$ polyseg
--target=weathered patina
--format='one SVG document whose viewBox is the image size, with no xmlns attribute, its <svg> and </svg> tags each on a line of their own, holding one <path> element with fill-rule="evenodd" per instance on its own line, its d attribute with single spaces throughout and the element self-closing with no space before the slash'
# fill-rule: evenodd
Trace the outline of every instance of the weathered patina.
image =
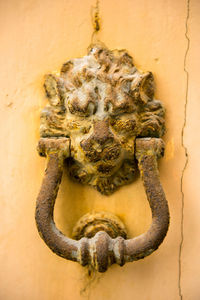
<svg viewBox="0 0 200 300">
<path fill-rule="evenodd" d="M 83 265 L 90 265 L 99 272 L 105 272 L 110 265 L 117 262 L 121 267 L 124 263 L 134 261 L 146 257 L 156 250 L 162 242 L 167 232 L 169 223 L 169 216 L 168 205 L 159 179 L 159 175 L 157 167 L 157 158 L 163 155 L 164 147 L 163 141 L 158 138 L 146 138 L 136 139 L 136 158 L 138 162 L 140 173 L 151 209 L 152 213 L 152 223 L 148 231 L 141 235 L 131 239 L 125 239 L 123 231 L 118 231 L 118 236 L 114 238 L 108 234 L 111 232 L 104 227 L 104 231 L 98 231 L 92 238 L 78 236 L 79 240 L 70 239 L 57 229 L 53 217 L 54 205 L 62 175 L 64 159 L 69 155 L 69 139 L 65 138 L 57 139 L 41 139 L 39 146 L 39 152 L 48 156 L 48 162 L 45 175 L 40 192 L 37 199 L 36 212 L 36 223 L 41 236 L 50 249 L 58 255 L 66 259 L 76 261 Z M 84 224 L 79 228 L 84 228 L 86 224 Z M 55 146 L 51 149 L 52 144 Z M 112 217 L 110 221 L 112 225 Z"/>
<path fill-rule="evenodd" d="M 152 72 L 140 73 L 134 65 L 131 57 L 125 50 L 117 51 L 111 51 L 101 44 L 91 45 L 87 56 L 67 61 L 62 67 L 60 73 L 47 75 L 45 81 L 45 88 L 49 103 L 42 111 L 40 131 L 41 136 L 38 147 L 39 154 L 47 157 L 48 161 L 42 186 L 37 199 L 36 212 L 36 222 L 40 235 L 51 250 L 61 257 L 78 262 L 83 266 L 89 265 L 100 272 L 106 271 L 109 266 L 116 262 L 121 266 L 125 263 L 143 258 L 157 249 L 162 242 L 167 232 L 169 224 L 169 214 L 168 205 L 159 178 L 157 161 L 164 153 L 164 144 L 161 137 L 164 133 L 164 109 L 160 101 L 154 99 L 154 85 Z M 67 161 L 68 170 L 71 177 L 83 184 L 89 184 L 105 195 L 111 194 L 119 187 L 133 181 L 137 168 L 139 169 L 152 213 L 152 224 L 147 232 L 134 238 L 128 239 L 124 225 L 117 217 L 105 212 L 99 212 L 83 216 L 74 228 L 73 239 L 67 237 L 56 228 L 53 215 L 55 202 L 62 176 L 65 161 Z"/>
<path fill-rule="evenodd" d="M 41 137 L 70 137 L 71 143 L 71 155 L 68 161 L 68 168 L 70 176 L 79 183 L 91 185 L 103 194 L 111 194 L 119 187 L 133 181 L 137 167 L 135 160 L 135 137 L 161 137 L 164 132 L 164 109 L 160 101 L 154 99 L 154 80 L 151 72 L 140 73 L 133 63 L 132 58 L 125 50 L 117 50 L 111 51 L 101 44 L 91 45 L 87 57 L 69 60 L 62 66 L 60 74 L 54 74 L 47 75 L 44 84 L 49 103 L 42 111 L 40 131 Z"/>
</svg>

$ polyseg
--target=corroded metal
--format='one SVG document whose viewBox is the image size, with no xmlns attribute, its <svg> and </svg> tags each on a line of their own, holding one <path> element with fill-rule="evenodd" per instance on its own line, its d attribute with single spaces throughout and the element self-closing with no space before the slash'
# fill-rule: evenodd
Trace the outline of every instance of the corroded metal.
<svg viewBox="0 0 200 300">
<path fill-rule="evenodd" d="M 160 182 L 157 166 L 157 159 L 164 154 L 164 144 L 161 138 L 165 130 L 164 121 L 164 109 L 160 101 L 154 99 L 154 82 L 152 72 L 142 73 L 137 70 L 133 63 L 132 58 L 125 50 L 117 51 L 111 51 L 101 44 L 95 44 L 90 47 L 88 55 L 82 58 L 67 61 L 62 67 L 60 73 L 47 75 L 45 81 L 45 88 L 49 103 L 41 113 L 40 139 L 38 147 L 39 154 L 47 157 L 48 161 L 42 186 L 37 199 L 36 214 L 36 221 L 39 233 L 50 249 L 61 257 L 78 262 L 83 266 L 90 265 L 98 271 L 103 273 L 111 265 L 115 263 L 121 266 L 125 263 L 143 258 L 157 249 L 162 242 L 167 232 L 169 223 L 169 214 L 167 202 Z M 74 228 L 73 239 L 67 237 L 57 229 L 53 217 L 54 207 L 63 171 L 64 161 L 66 161 L 68 170 L 71 177 L 83 184 L 89 184 L 103 194 L 111 194 L 119 187 L 133 181 L 138 167 L 152 212 L 152 224 L 147 232 L 137 237 L 127 239 L 126 230 L 122 222 L 116 217 L 108 213 L 102 213 L 88 214 L 82 217 Z"/>
<path fill-rule="evenodd" d="M 119 236 L 126 238 L 127 236 L 126 228 L 120 219 L 111 213 L 109 212 L 97 212 L 93 213 L 89 213 L 83 216 L 77 223 L 73 229 L 73 231 L 72 235 L 74 239 L 78 240 L 84 237 L 90 238 L 94 236 L 97 232 L 101 231 L 105 231 L 111 238 L 115 238 Z"/>
<path fill-rule="evenodd" d="M 105 195 L 113 193 L 117 188 L 134 180 L 137 167 L 135 159 L 135 137 L 161 137 L 164 132 L 164 109 L 160 101 L 154 99 L 154 79 L 151 72 L 142 73 L 136 68 L 130 55 L 124 50 L 108 50 L 103 44 L 95 44 L 90 47 L 86 57 L 68 60 L 62 67 L 60 73 L 47 75 L 44 84 L 49 103 L 42 111 L 40 131 L 41 137 L 71 137 L 71 158 L 68 162 L 68 170 L 71 177 L 82 184 L 89 184 Z"/>
<path fill-rule="evenodd" d="M 77 241 L 66 237 L 56 227 L 53 218 L 54 205 L 62 175 L 64 160 L 69 153 L 69 141 L 67 138 L 60 139 L 48 139 L 46 149 L 45 146 L 45 139 L 39 142 L 38 150 L 48 156 L 48 162 L 45 175 L 40 192 L 37 199 L 36 214 L 36 221 L 39 233 L 51 250 L 61 257 L 78 262 L 84 266 L 90 264 L 99 272 L 105 272 L 110 265 L 116 263 L 121 266 L 125 263 L 140 259 L 149 255 L 159 247 L 163 240 L 167 232 L 169 223 L 169 214 L 167 202 L 160 182 L 157 166 L 157 158 L 163 155 L 164 149 L 164 145 L 162 140 L 158 138 L 146 138 L 136 139 L 136 158 L 138 162 L 140 173 L 151 209 L 152 213 L 152 223 L 149 230 L 145 233 L 135 238 L 126 240 L 121 236 L 114 238 L 110 237 L 105 231 L 100 231 L 96 233 L 94 237 L 90 238 L 84 237 Z M 53 151 L 50 150 L 49 146 L 52 142 L 54 146 Z"/>
</svg>

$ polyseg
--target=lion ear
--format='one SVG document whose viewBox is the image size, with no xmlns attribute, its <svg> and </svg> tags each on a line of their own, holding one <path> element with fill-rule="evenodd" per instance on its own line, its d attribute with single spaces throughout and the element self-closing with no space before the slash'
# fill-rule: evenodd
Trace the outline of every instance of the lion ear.
<svg viewBox="0 0 200 300">
<path fill-rule="evenodd" d="M 142 76 L 142 79 L 140 83 L 140 97 L 143 102 L 146 103 L 150 100 L 152 100 L 154 96 L 154 90 L 155 88 L 153 75 L 150 71 Z"/>
<path fill-rule="evenodd" d="M 49 74 L 45 76 L 44 89 L 45 87 L 46 94 L 49 100 L 50 104 L 54 106 L 59 105 L 60 101 L 57 85 L 57 82 L 58 80 L 56 76 L 52 74 Z"/>
</svg>

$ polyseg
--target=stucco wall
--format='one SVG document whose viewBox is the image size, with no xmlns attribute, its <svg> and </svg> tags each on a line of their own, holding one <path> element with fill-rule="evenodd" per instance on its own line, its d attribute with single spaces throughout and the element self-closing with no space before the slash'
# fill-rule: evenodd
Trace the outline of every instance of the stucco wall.
<svg viewBox="0 0 200 300">
<path fill-rule="evenodd" d="M 122 269 L 114 264 L 106 273 L 88 278 L 86 269 L 73 262 L 67 261 L 53 254 L 39 237 L 34 220 L 35 200 L 40 187 L 45 167 L 45 159 L 40 158 L 35 150 L 39 136 L 39 115 L 46 102 L 43 86 L 43 75 L 59 68 L 67 59 L 84 56 L 91 39 L 92 28 L 91 21 L 91 6 L 95 4 L 93 0 L 60 0 L 56 1 L 48 0 L 9 0 L 0 2 L 0 46 L 1 144 L 1 189 L 0 266 L 0 299 L 5 300 L 37 300 L 77 300 L 81 299 L 100 300 L 128 300 L 132 299 L 155 300 L 200 299 L 199 283 L 200 265 L 198 254 L 200 247 L 199 231 L 200 227 L 200 205 L 198 200 L 199 166 L 198 145 L 200 141 L 199 130 L 200 108 L 199 102 L 200 90 L 198 82 L 200 39 L 200 24 L 199 20 L 200 4 L 199 0 L 159 0 L 100 0 L 101 30 L 98 37 L 111 49 L 126 48 L 133 57 L 136 66 L 142 70 L 153 72 L 157 86 L 156 97 L 162 101 L 166 108 L 166 121 L 167 131 L 164 137 L 166 144 L 166 153 L 159 166 L 161 180 L 169 203 L 171 218 L 170 229 L 164 242 L 155 253 L 143 260 L 125 265 Z M 69 236 L 76 221 L 84 214 L 93 210 L 105 210 L 113 212 L 123 220 L 131 236 L 135 236 L 147 229 L 151 221 L 151 214 L 140 179 L 134 183 L 124 187 L 109 197 L 102 196 L 95 190 L 72 182 L 65 173 L 56 205 L 55 217 L 58 227 Z"/>
</svg>

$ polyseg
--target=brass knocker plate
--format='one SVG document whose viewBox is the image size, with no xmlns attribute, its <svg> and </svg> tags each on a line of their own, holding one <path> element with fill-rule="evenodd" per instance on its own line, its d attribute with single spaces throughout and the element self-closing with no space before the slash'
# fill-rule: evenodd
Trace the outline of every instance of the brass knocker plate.
<svg viewBox="0 0 200 300">
<path fill-rule="evenodd" d="M 151 72 L 143 73 L 139 72 L 133 63 L 132 58 L 125 50 L 117 51 L 111 51 L 101 44 L 91 45 L 87 56 L 67 61 L 62 67 L 59 75 L 47 75 L 45 81 L 45 88 L 49 103 L 41 113 L 40 139 L 38 149 L 40 154 L 48 157 L 47 169 L 37 201 L 36 214 L 36 221 L 39 233 L 51 250 L 64 258 L 79 262 L 83 265 L 91 265 L 100 272 L 106 271 L 109 265 L 115 263 L 122 265 L 126 262 L 141 259 L 155 251 L 162 242 L 167 232 L 169 223 L 169 214 L 167 202 L 160 182 L 157 166 L 157 159 L 164 154 L 164 144 L 161 137 L 164 133 L 164 109 L 160 101 L 154 99 L 154 85 L 153 76 Z M 83 184 L 89 184 L 105 195 L 115 192 L 120 186 L 133 182 L 137 168 L 139 169 L 146 193 L 152 212 L 152 224 L 147 232 L 133 239 L 126 239 L 126 228 L 118 218 L 105 213 L 100 213 L 94 216 L 86 215 L 78 223 L 74 231 L 74 240 L 66 237 L 57 229 L 53 220 L 53 210 L 63 170 L 63 164 L 66 159 L 70 177 Z"/>
</svg>

